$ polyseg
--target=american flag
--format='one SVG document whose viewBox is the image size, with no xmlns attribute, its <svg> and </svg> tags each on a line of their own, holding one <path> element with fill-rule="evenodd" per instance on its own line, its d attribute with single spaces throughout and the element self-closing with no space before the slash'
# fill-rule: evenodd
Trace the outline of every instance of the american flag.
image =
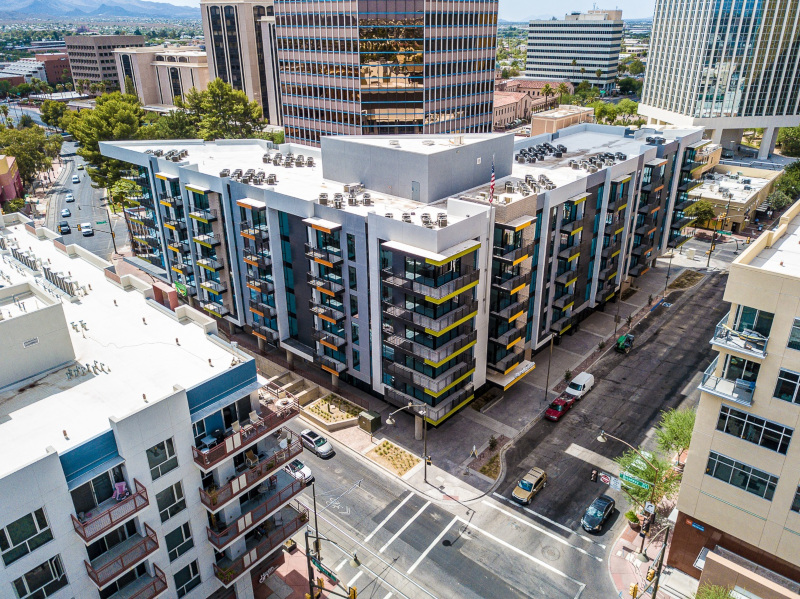
<svg viewBox="0 0 800 599">
<path fill-rule="evenodd" d="M 493 202 L 495 187 L 495 175 L 494 160 L 493 156 L 491 173 L 490 188 L 490 203 L 494 203 Z"/>
</svg>

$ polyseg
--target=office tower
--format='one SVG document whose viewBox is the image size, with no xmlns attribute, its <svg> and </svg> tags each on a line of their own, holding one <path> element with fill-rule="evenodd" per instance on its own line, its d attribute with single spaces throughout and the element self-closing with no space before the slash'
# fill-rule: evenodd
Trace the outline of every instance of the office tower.
<svg viewBox="0 0 800 599">
<path fill-rule="evenodd" d="M 136 95 L 143 106 L 164 111 L 173 109 L 175 97 L 185 100 L 185 95 L 193 88 L 202 91 L 207 88 L 209 76 L 206 52 L 197 47 L 189 46 L 153 46 L 140 48 L 119 48 L 114 51 L 115 62 L 119 75 L 121 89 L 126 93 Z M 127 88 L 129 83 L 133 89 Z"/>
<path fill-rule="evenodd" d="M 279 2 L 275 4 L 280 78 L 287 141 L 318 146 L 323 135 L 397 134 L 468 132 L 491 132 L 498 1 L 470 4 L 420 0 L 388 5 L 377 0 L 363 0 L 345 3 L 335 11 L 323 11 L 316 2 L 302 0 L 297 2 Z"/>
<path fill-rule="evenodd" d="M 773 149 L 780 127 L 800 126 L 800 79 L 798 75 L 800 32 L 795 25 L 800 15 L 797 5 L 787 0 L 727 4 L 720 0 L 660 0 L 656 5 L 642 100 L 638 110 L 651 124 L 668 123 L 684 126 L 705 126 L 713 142 L 722 145 L 726 152 L 736 150 L 746 128 L 766 128 L 758 157 L 766 159 Z"/>
<path fill-rule="evenodd" d="M 145 38 L 141 35 L 81 35 L 79 36 L 65 36 L 66 50 L 69 59 L 73 80 L 87 80 L 91 83 L 105 82 L 112 89 L 118 88 L 120 84 L 115 63 L 113 51 L 117 48 L 124 47 L 144 47 Z"/>
<path fill-rule="evenodd" d="M 800 220 L 800 203 L 796 203 L 781 217 L 779 226 L 761 235 L 732 263 L 724 296 L 731 309 L 718 324 L 710 342 L 718 354 L 700 379 L 700 401 L 677 504 L 678 514 L 669 555 L 668 564 L 705 581 L 734 589 L 736 597 L 797 597 L 800 568 L 800 448 L 793 436 L 797 429 L 800 406 L 800 278 L 796 260 Z"/>
<path fill-rule="evenodd" d="M 568 79 L 576 86 L 584 81 L 602 90 L 609 91 L 614 88 L 623 33 L 622 10 L 591 10 L 586 13 L 570 13 L 562 20 L 535 20 L 529 22 L 525 75 L 534 79 Z"/>
<path fill-rule="evenodd" d="M 59 83 L 66 83 L 71 81 L 72 77 L 68 55 L 64 52 L 53 52 L 49 53 L 39 53 L 35 54 L 35 60 L 43 63 L 45 67 L 46 77 L 47 81 L 52 87 Z"/>
<path fill-rule="evenodd" d="M 307 485 L 282 468 L 303 451 L 299 438 L 284 427 L 300 410 L 291 393 L 279 409 L 276 388 L 258 373 L 253 358 L 223 340 L 209 315 L 178 304 L 175 291 L 163 284 L 118 273 L 113 266 L 20 215 L 0 215 L 0 272 L 7 278 L 0 294 L 3 316 L 0 325 L 0 451 L 0 558 L 0 597 L 43 597 L 173 599 L 181 597 L 252 598 L 259 578 L 282 547 L 282 543 L 305 525 L 308 513 L 295 500 Z"/>
</svg>

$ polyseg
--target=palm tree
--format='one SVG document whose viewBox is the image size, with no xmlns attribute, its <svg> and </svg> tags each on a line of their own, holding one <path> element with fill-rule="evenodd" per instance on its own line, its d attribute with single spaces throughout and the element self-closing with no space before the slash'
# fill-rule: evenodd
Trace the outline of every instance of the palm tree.
<svg viewBox="0 0 800 599">
<path fill-rule="evenodd" d="M 2 115 L 3 119 L 3 124 L 7 126 L 8 122 L 9 109 L 7 104 L 4 104 L 0 105 L 0 115 Z"/>
<path fill-rule="evenodd" d="M 73 85 L 71 82 L 67 82 L 64 87 L 68 91 L 73 91 Z"/>
<path fill-rule="evenodd" d="M 561 103 L 563 99 L 563 96 L 569 94 L 569 89 L 565 82 L 563 82 L 558 85 L 557 89 L 557 93 L 558 93 L 560 97 L 559 99 L 559 103 Z"/>
<path fill-rule="evenodd" d="M 545 84 L 542 89 L 541 94 L 544 96 L 546 101 L 545 105 L 547 106 L 549 96 L 555 95 L 555 91 L 553 89 L 549 84 Z"/>
<path fill-rule="evenodd" d="M 56 91 L 59 92 L 63 92 L 65 88 L 65 86 L 64 85 L 59 83 L 59 84 L 56 85 Z"/>
</svg>

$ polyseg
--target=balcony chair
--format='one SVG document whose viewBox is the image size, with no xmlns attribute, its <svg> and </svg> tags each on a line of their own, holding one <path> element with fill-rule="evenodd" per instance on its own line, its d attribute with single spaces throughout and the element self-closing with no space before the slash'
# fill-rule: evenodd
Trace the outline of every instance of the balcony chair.
<svg viewBox="0 0 800 599">
<path fill-rule="evenodd" d="M 260 419 L 260 418 L 256 411 L 251 411 L 249 414 L 250 424 L 254 426 Z"/>
<path fill-rule="evenodd" d="M 127 486 L 127 482 L 121 482 L 115 483 L 115 489 L 111 497 L 118 502 L 130 496 L 130 492 Z"/>
<path fill-rule="evenodd" d="M 242 428 L 238 420 L 237 421 L 233 421 L 231 427 L 234 434 L 242 432 Z"/>
<path fill-rule="evenodd" d="M 258 465 L 259 461 L 258 457 L 253 450 L 248 450 L 245 455 L 246 461 L 248 468 L 253 468 Z"/>
</svg>

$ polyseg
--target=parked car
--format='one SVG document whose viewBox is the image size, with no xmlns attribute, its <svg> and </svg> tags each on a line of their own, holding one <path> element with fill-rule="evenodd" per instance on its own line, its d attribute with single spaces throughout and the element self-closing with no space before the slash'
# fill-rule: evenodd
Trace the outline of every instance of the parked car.
<svg viewBox="0 0 800 599">
<path fill-rule="evenodd" d="M 576 400 L 580 399 L 590 391 L 594 384 L 594 376 L 587 372 L 581 372 L 572 379 L 565 391 L 569 395 L 573 396 Z"/>
<path fill-rule="evenodd" d="M 617 341 L 615 345 L 615 351 L 622 353 L 628 354 L 632 348 L 634 344 L 635 340 L 635 336 L 631 334 L 621 335 Z"/>
<path fill-rule="evenodd" d="M 544 417 L 553 421 L 557 421 L 566 414 L 576 401 L 575 397 L 565 393 L 563 394 L 552 402 L 545 412 Z"/>
<path fill-rule="evenodd" d="M 71 217 L 71 213 L 70 209 L 66 208 L 65 208 L 61 210 L 61 216 L 66 218 L 67 217 Z"/>
<path fill-rule="evenodd" d="M 304 446 L 308 449 L 312 451 L 318 456 L 322 458 L 326 458 L 331 456 L 335 453 L 332 446 L 326 439 L 310 429 L 306 429 L 301 432 L 301 439 Z"/>
<path fill-rule="evenodd" d="M 92 227 L 91 223 L 85 222 L 87 223 L 81 223 L 80 228 L 81 231 L 83 236 L 85 237 L 94 235 L 93 227 Z"/>
<path fill-rule="evenodd" d="M 67 193 L 65 197 L 65 202 L 67 203 L 71 203 L 75 201 L 74 196 L 72 193 Z"/>
<path fill-rule="evenodd" d="M 299 480 L 303 480 L 309 485 L 314 479 L 311 469 L 298 459 L 295 459 L 284 467 L 285 471 Z"/>
<path fill-rule="evenodd" d="M 84 166 L 83 164 L 79 164 L 77 167 L 77 170 L 84 170 Z"/>
<path fill-rule="evenodd" d="M 601 531 L 604 524 L 615 511 L 615 501 L 610 496 L 602 495 L 596 498 L 588 508 L 581 520 L 581 525 L 586 531 L 593 532 L 597 532 Z"/>
<path fill-rule="evenodd" d="M 518 482 L 512 493 L 512 499 L 523 505 L 530 504 L 532 499 L 546 484 L 547 477 L 545 472 L 539 468 L 535 467 L 530 469 L 528 473 Z"/>
<path fill-rule="evenodd" d="M 80 179 L 79 175 L 75 174 L 77 175 L 73 175 L 72 179 L 72 183 L 75 184 L 76 184 L 80 183 Z"/>
<path fill-rule="evenodd" d="M 67 234 L 71 233 L 71 229 L 69 223 L 66 221 L 61 221 L 58 226 L 58 232 L 62 234 Z"/>
</svg>

